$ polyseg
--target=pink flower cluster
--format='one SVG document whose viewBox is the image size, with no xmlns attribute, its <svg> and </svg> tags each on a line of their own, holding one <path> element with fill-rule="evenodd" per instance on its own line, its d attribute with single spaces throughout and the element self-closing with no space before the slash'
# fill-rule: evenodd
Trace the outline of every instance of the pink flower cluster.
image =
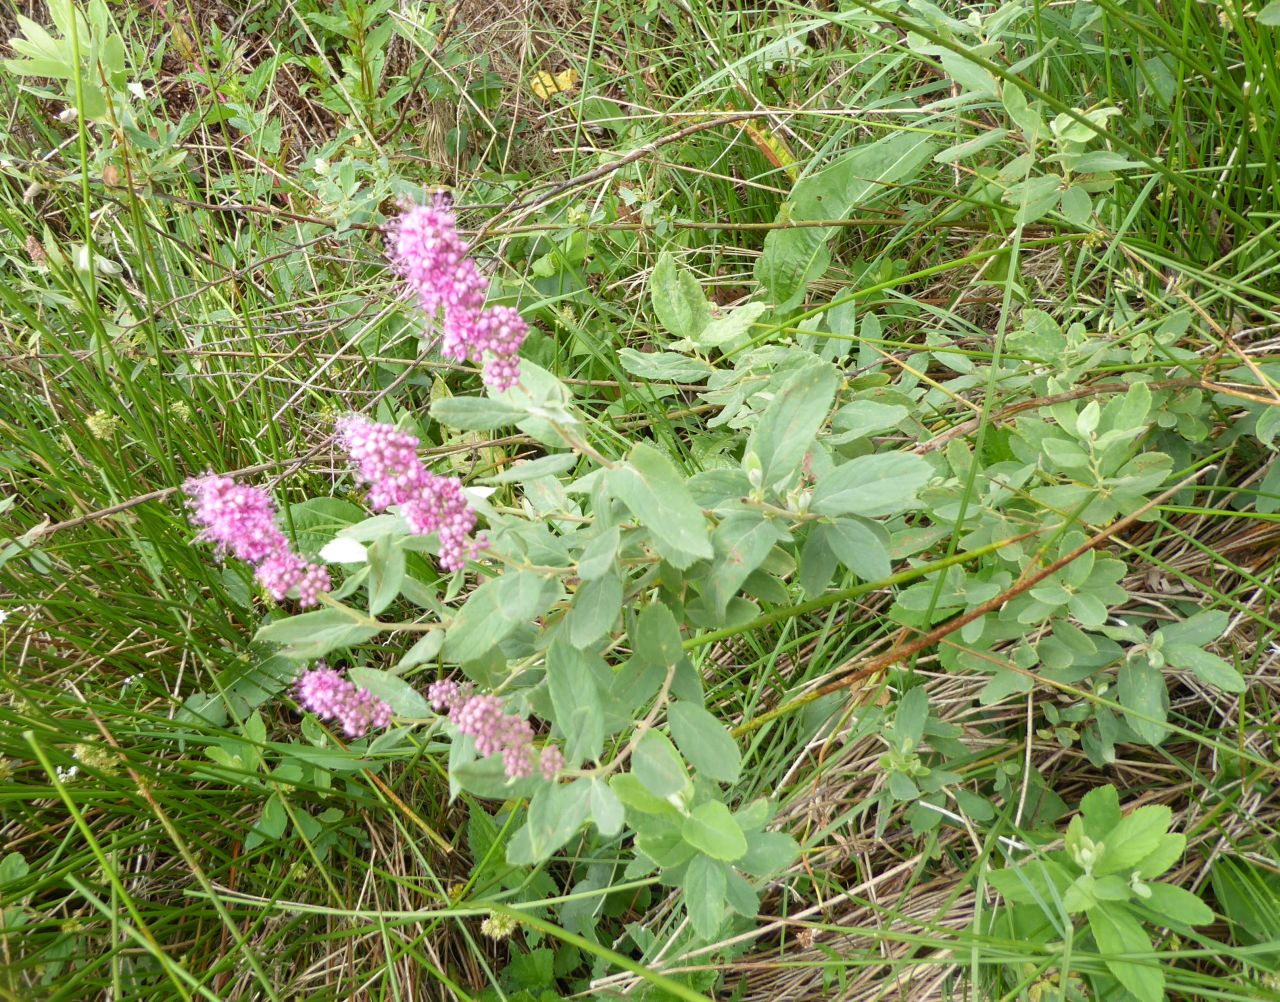
<svg viewBox="0 0 1280 1002">
<path fill-rule="evenodd" d="M 386 702 L 372 695 L 369 690 L 357 686 L 320 661 L 316 667 L 302 673 L 297 682 L 296 689 L 297 698 L 302 707 L 323 719 L 336 721 L 349 739 L 361 738 L 371 730 L 387 726 L 391 716 L 391 708 Z"/>
<path fill-rule="evenodd" d="M 291 589 L 296 589 L 300 605 L 305 608 L 317 604 L 319 594 L 331 590 L 327 569 L 305 560 L 292 551 L 286 538 L 276 524 L 274 502 L 265 491 L 238 483 L 229 476 L 209 474 L 187 481 L 183 488 L 191 498 L 191 520 L 201 527 L 198 539 L 214 543 L 220 555 L 230 554 L 255 566 L 256 578 L 274 599 L 282 601 Z"/>
<path fill-rule="evenodd" d="M 339 440 L 352 459 L 359 479 L 368 485 L 370 505 L 377 511 L 396 504 L 414 534 L 438 533 L 440 566 L 448 570 L 461 570 L 468 555 L 474 560 L 487 545 L 486 537 L 469 538 L 476 524 L 476 513 L 468 506 L 459 478 L 432 474 L 417 456 L 419 440 L 411 434 L 397 430 L 393 425 L 373 422 L 358 415 L 341 419 L 337 425 Z"/>
<path fill-rule="evenodd" d="M 447 711 L 450 720 L 462 734 L 471 736 L 474 740 L 478 754 L 484 757 L 496 754 L 501 755 L 506 775 L 511 779 L 521 779 L 532 775 L 535 756 L 542 776 L 550 782 L 565 765 L 564 756 L 558 747 L 549 743 L 536 756 L 532 746 L 533 730 L 526 719 L 506 713 L 503 701 L 498 696 L 476 694 L 470 683 L 460 686 L 454 680 L 442 680 L 431 684 L 427 691 L 427 699 L 437 711 Z"/>
<path fill-rule="evenodd" d="M 518 382 L 518 351 L 529 330 L 518 311 L 508 306 L 484 307 L 488 283 L 469 254 L 470 248 L 457 232 L 455 215 L 446 196 L 438 193 L 429 203 L 409 208 L 391 225 L 389 254 L 393 266 L 416 296 L 427 315 L 443 314 L 441 351 L 446 357 L 483 364 L 482 379 L 495 390 L 507 389 Z"/>
</svg>

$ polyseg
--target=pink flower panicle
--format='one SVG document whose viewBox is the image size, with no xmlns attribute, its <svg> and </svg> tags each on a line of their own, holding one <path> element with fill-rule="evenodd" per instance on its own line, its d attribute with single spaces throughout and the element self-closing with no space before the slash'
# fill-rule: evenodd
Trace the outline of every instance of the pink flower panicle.
<svg viewBox="0 0 1280 1002">
<path fill-rule="evenodd" d="M 497 696 L 476 694 L 470 683 L 460 686 L 452 680 L 441 680 L 428 686 L 427 699 L 437 711 L 445 711 L 460 733 L 473 737 L 478 755 L 485 757 L 496 754 L 501 756 L 505 772 L 509 779 L 527 778 L 533 774 L 535 759 L 543 776 L 551 781 L 564 766 L 564 756 L 557 747 L 549 744 L 544 747 L 540 756 L 534 756 L 532 727 L 526 719 L 506 712 L 503 700 Z"/>
<path fill-rule="evenodd" d="M 369 487 L 369 502 L 376 511 L 396 504 L 414 534 L 438 533 L 441 566 L 448 570 L 462 569 L 467 555 L 474 559 L 488 544 L 484 537 L 470 538 L 476 523 L 476 514 L 467 503 L 460 479 L 432 474 L 417 456 L 419 440 L 411 434 L 397 430 L 393 425 L 373 422 L 358 415 L 342 419 L 338 424 L 338 437 L 354 463 L 358 478 Z"/>
<path fill-rule="evenodd" d="M 390 226 L 389 254 L 393 267 L 416 296 L 422 309 L 430 316 L 443 315 L 441 351 L 446 357 L 483 364 L 482 379 L 495 390 L 507 389 L 518 382 L 518 351 L 529 329 L 517 310 L 504 306 L 484 307 L 488 283 L 469 255 L 470 248 L 457 232 L 455 215 L 446 196 L 438 193 L 429 203 L 408 208 Z"/>
<path fill-rule="evenodd" d="M 196 539 L 214 543 L 220 555 L 230 554 L 253 565 L 258 581 L 275 600 L 283 600 L 291 589 L 296 589 L 300 606 L 305 608 L 317 604 L 319 594 L 331 590 L 327 569 L 308 562 L 292 551 L 286 538 L 275 522 L 276 509 L 271 497 L 261 489 L 239 484 L 232 477 L 212 474 L 186 481 L 184 489 L 191 498 L 190 517 L 202 529 Z"/>
<path fill-rule="evenodd" d="M 337 722 L 346 736 L 353 739 L 362 737 L 372 730 L 387 726 L 391 717 L 391 708 L 386 702 L 376 697 L 368 689 L 360 688 L 320 661 L 316 667 L 302 673 L 297 682 L 295 694 L 302 707 L 323 719 Z"/>
</svg>

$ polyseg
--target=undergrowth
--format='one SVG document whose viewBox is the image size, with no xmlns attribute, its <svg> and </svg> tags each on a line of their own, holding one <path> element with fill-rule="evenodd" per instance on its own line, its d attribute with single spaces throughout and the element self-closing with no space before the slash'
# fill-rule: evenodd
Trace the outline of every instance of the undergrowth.
<svg viewBox="0 0 1280 1002">
<path fill-rule="evenodd" d="M 0 997 L 19 999 L 1106 999 L 1280 999 L 1275 583 L 1280 303 L 1277 3 L 703 4 L 674 0 L 448 5 L 268 0 L 248 7 L 55 1 L 7 8 L 0 185 Z M 386 258 L 387 224 L 445 190 L 491 297 L 528 322 L 518 386 L 485 392 L 476 358 L 452 358 Z M 460 571 L 365 492 L 342 445 L 352 412 L 410 434 L 434 474 L 459 480 L 488 537 Z M 332 575 L 317 611 L 264 593 L 250 566 L 199 545 L 182 485 L 213 471 L 264 490 L 280 510 L 281 541 Z M 475 755 L 476 729 L 426 699 L 430 683 L 464 678 L 530 724 L 520 741 L 568 756 L 544 779 Z M 387 706 L 391 726 L 368 735 L 302 712 L 293 680 L 322 656 Z"/>
</svg>

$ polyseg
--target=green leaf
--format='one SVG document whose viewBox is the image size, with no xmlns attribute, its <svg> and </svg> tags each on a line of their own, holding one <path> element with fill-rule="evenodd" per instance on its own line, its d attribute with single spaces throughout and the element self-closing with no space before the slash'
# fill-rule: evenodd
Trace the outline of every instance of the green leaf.
<svg viewBox="0 0 1280 1002">
<path fill-rule="evenodd" d="M 1150 895 L 1142 901 L 1143 905 L 1162 917 L 1190 926 L 1212 924 L 1215 919 L 1213 911 L 1195 894 L 1182 888 L 1169 884 L 1158 883 L 1146 885 Z"/>
<path fill-rule="evenodd" d="M 423 635 L 398 662 L 395 669 L 397 673 L 401 674 L 410 669 L 435 659 L 439 654 L 444 642 L 444 631 L 437 629 Z"/>
<path fill-rule="evenodd" d="M 1149 805 L 1136 809 L 1123 817 L 1117 825 L 1103 837 L 1104 850 L 1094 869 L 1096 876 L 1126 872 L 1135 868 L 1147 857 L 1158 849 L 1172 821 L 1172 811 L 1165 805 Z"/>
<path fill-rule="evenodd" d="M 747 850 L 743 857 L 737 861 L 737 865 L 746 872 L 761 879 L 772 877 L 790 867 L 799 855 L 799 847 L 795 839 L 784 833 L 776 831 L 752 832 L 746 836 L 748 845 Z"/>
<path fill-rule="evenodd" d="M 352 502 L 330 497 L 316 497 L 288 506 L 288 519 L 285 523 L 286 528 L 291 527 L 295 543 L 300 552 L 307 555 L 315 554 L 341 531 L 365 518 L 366 514 L 364 510 Z"/>
<path fill-rule="evenodd" d="M 599 579 L 612 570 L 620 542 L 620 533 L 617 527 L 613 526 L 593 537 L 584 548 L 578 562 L 578 575 L 584 581 L 591 581 Z"/>
<path fill-rule="evenodd" d="M 747 840 L 726 806 L 718 801 L 708 801 L 692 809 L 685 819 L 682 828 L 682 836 L 684 840 L 708 856 L 729 862 L 739 859 L 747 852 Z"/>
<path fill-rule="evenodd" d="M 606 480 L 610 493 L 624 504 L 642 525 L 649 529 L 654 548 L 671 565 L 683 571 L 699 559 L 710 559 L 714 554 L 704 516 L 691 497 L 686 483 L 669 460 L 647 444 L 639 443 L 633 447 L 626 464 L 608 471 Z"/>
<path fill-rule="evenodd" d="M 640 740 L 632 757 L 632 771 L 648 791 L 658 798 L 665 798 L 683 792 L 689 781 L 684 764 L 670 740 L 657 731 L 648 730 Z"/>
<path fill-rule="evenodd" d="M 678 624 L 673 614 L 663 603 L 655 601 L 644 607 L 638 616 L 633 644 L 635 653 L 641 660 L 671 668 L 683 658 L 683 647 Z"/>
<path fill-rule="evenodd" d="M 821 533 L 827 546 L 840 562 L 865 581 L 879 581 L 891 574 L 891 562 L 888 547 L 888 534 L 878 524 L 851 517 L 835 519 L 832 523 L 817 526 L 816 531 Z"/>
<path fill-rule="evenodd" d="M 1152 954 L 1152 944 L 1138 921 L 1123 907 L 1099 905 L 1088 912 L 1089 925 L 1108 969 L 1124 987 L 1141 1002 L 1161 1002 L 1164 998 L 1164 975 L 1157 959 L 1153 957 L 1146 961 L 1109 959 L 1109 955 L 1122 954 Z"/>
<path fill-rule="evenodd" d="M 747 443 L 746 455 L 757 457 L 762 466 L 762 486 L 767 489 L 779 489 L 797 472 L 807 451 L 811 448 L 833 402 L 841 377 L 833 365 L 816 361 L 794 371 L 778 390 L 763 412 Z"/>
<path fill-rule="evenodd" d="M 710 307 L 700 286 L 691 272 L 678 265 L 670 253 L 664 250 L 656 263 L 650 279 L 650 295 L 655 314 L 663 325 L 674 337 L 695 339 L 710 321 Z"/>
<path fill-rule="evenodd" d="M 909 742 L 912 748 L 918 746 L 923 736 L 929 713 L 928 693 L 923 686 L 916 686 L 902 695 L 894 715 L 892 730 L 895 738 L 900 742 Z"/>
<path fill-rule="evenodd" d="M 399 594 L 404 581 L 406 567 L 405 554 L 398 541 L 387 536 L 376 540 L 367 550 L 367 562 L 369 567 L 368 590 L 370 615 L 375 616 L 382 612 Z"/>
<path fill-rule="evenodd" d="M 751 327 L 761 315 L 770 309 L 768 304 L 757 302 L 743 304 L 722 317 L 712 319 L 700 333 L 693 339 L 698 346 L 710 348 L 725 346 L 745 336 Z"/>
<path fill-rule="evenodd" d="M 351 610 L 344 608 L 327 608 L 278 620 L 259 629 L 254 636 L 254 642 L 275 644 L 282 647 L 281 655 L 299 661 L 312 660 L 323 657 L 335 649 L 348 647 L 364 642 L 380 632 L 380 626 L 370 625 Z"/>
<path fill-rule="evenodd" d="M 907 453 L 886 453 L 857 457 L 835 468 L 819 479 L 810 508 L 819 515 L 858 515 L 869 517 L 897 514 L 914 506 L 917 491 L 932 478 L 933 472 L 928 462 L 919 456 Z"/>
<path fill-rule="evenodd" d="M 718 615 L 723 616 L 730 600 L 736 594 L 753 571 L 763 563 L 778 539 L 777 529 L 768 519 L 756 512 L 735 512 L 724 518 L 713 535 L 712 540 L 716 555 L 708 574 L 710 596 Z"/>
<path fill-rule="evenodd" d="M 485 397 L 444 397 L 431 402 L 430 416 L 441 424 L 454 429 L 466 431 L 487 431 L 516 424 L 528 416 L 528 411 L 511 400 Z"/>
<path fill-rule="evenodd" d="M 702 383 L 715 371 L 711 365 L 703 360 L 675 352 L 661 352 L 645 353 L 629 348 L 622 348 L 615 353 L 626 371 L 642 379 L 653 381 L 684 383 Z"/>
<path fill-rule="evenodd" d="M 548 784 L 540 787 L 530 802 L 525 825 L 515 833 L 507 847 L 506 861 L 513 865 L 530 865 L 545 861 L 580 829 L 589 816 L 592 784 L 589 779 L 580 779 L 570 784 Z"/>
<path fill-rule="evenodd" d="M 556 641 L 551 646 L 546 657 L 546 674 L 556 725 L 565 739 L 565 755 L 571 765 L 586 760 L 597 760 L 602 752 L 605 729 L 602 696 L 588 660 L 590 656 L 563 641 Z"/>
<path fill-rule="evenodd" d="M 1240 693 L 1246 691 L 1247 686 L 1241 674 L 1227 661 L 1194 645 L 1174 643 L 1165 645 L 1162 650 L 1168 664 L 1174 667 L 1190 670 L 1203 682 L 1225 692 Z"/>
<path fill-rule="evenodd" d="M 348 672 L 349 679 L 358 686 L 367 689 L 376 697 L 385 701 L 396 715 L 409 718 L 426 719 L 433 716 L 430 706 L 422 695 L 406 681 L 386 671 L 363 667 L 351 667 Z"/>
<path fill-rule="evenodd" d="M 737 745 L 723 724 L 702 706 L 679 700 L 668 707 L 668 720 L 675 742 L 688 761 L 700 774 L 720 782 L 735 783 L 740 776 L 741 756 Z"/>
<path fill-rule="evenodd" d="M 798 182 L 779 216 L 778 222 L 835 220 L 845 218 L 855 206 L 866 204 L 914 177 L 916 170 L 932 156 L 934 148 L 925 136 L 899 133 L 852 150 L 828 167 Z M 755 267 L 755 276 L 781 311 L 790 311 L 802 300 L 809 283 L 821 277 L 831 262 L 827 243 L 836 232 L 835 227 L 801 227 L 772 229 L 766 237 L 763 252 Z"/>
<path fill-rule="evenodd" d="M 475 660 L 485 654 L 522 624 L 530 621 L 553 603 L 559 595 L 559 585 L 529 572 L 509 570 L 501 576 L 490 579 L 475 589 L 447 628 L 443 655 L 450 661 L 460 664 Z"/>
<path fill-rule="evenodd" d="M 550 454 L 531 460 L 519 460 L 506 470 L 495 475 L 483 478 L 483 483 L 497 485 L 513 483 L 525 483 L 549 476 L 555 476 L 572 470 L 580 460 L 577 454 L 570 452 Z"/>
<path fill-rule="evenodd" d="M 634 773 L 621 773 L 613 776 L 609 783 L 611 789 L 627 807 L 645 814 L 654 814 L 679 818 L 675 808 L 669 801 L 650 792 Z"/>
<path fill-rule="evenodd" d="M 1273 0 L 1257 13 L 1257 22 L 1262 25 L 1272 27 L 1280 27 L 1280 0 Z"/>
<path fill-rule="evenodd" d="M 588 648 L 609 633 L 621 610 L 624 589 L 622 580 L 616 574 L 606 574 L 597 580 L 583 583 L 578 589 L 566 619 L 570 641 L 578 648 Z"/>
<path fill-rule="evenodd" d="M 593 778 L 589 780 L 590 799 L 590 815 L 600 834 L 606 837 L 613 837 L 621 831 L 625 814 L 622 802 L 612 788 L 602 780 Z"/>
<path fill-rule="evenodd" d="M 1165 723 L 1168 711 L 1168 694 L 1163 674 L 1151 666 L 1145 658 L 1136 657 L 1128 659 L 1121 665 L 1117 677 L 1117 692 L 1119 701 L 1126 711 L 1126 721 L 1138 736 L 1152 745 L 1158 745 L 1169 733 Z"/>
<path fill-rule="evenodd" d="M 718 934 L 724 920 L 727 877 L 728 869 L 724 864 L 705 856 L 695 856 L 688 865 L 683 880 L 683 898 L 687 914 L 694 931 L 701 939 L 711 941 Z"/>
</svg>

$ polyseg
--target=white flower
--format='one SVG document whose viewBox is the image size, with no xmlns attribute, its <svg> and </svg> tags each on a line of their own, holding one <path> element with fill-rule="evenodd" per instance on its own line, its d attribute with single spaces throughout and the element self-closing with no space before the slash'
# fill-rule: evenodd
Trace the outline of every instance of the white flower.
<svg viewBox="0 0 1280 1002">
<path fill-rule="evenodd" d="M 359 564 L 367 561 L 367 549 L 362 543 L 350 538 L 339 536 L 332 540 L 321 549 L 319 555 L 326 563 L 348 564 Z"/>
</svg>

